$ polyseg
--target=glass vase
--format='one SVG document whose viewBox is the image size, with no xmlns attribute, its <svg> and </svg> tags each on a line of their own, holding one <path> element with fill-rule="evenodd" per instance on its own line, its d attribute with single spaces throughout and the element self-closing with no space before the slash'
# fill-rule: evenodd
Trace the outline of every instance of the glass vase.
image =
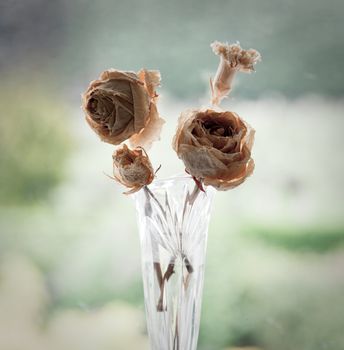
<svg viewBox="0 0 344 350">
<path fill-rule="evenodd" d="M 142 261 L 142 268 L 147 328 L 152 350 L 195 350 L 197 346 L 200 320 L 208 226 L 210 217 L 211 205 L 215 190 L 209 187 L 201 190 L 192 178 L 188 176 L 181 176 L 163 180 L 155 181 L 135 194 L 135 198 L 140 236 Z"/>
</svg>

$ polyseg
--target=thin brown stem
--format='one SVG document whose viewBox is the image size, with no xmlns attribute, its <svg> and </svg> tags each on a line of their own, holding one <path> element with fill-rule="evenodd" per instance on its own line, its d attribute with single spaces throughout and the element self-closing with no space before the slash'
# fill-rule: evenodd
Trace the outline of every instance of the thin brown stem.
<svg viewBox="0 0 344 350">
<path fill-rule="evenodd" d="M 147 202 L 146 200 L 145 207 L 145 213 L 147 216 L 151 216 L 152 213 L 151 198 L 149 194 L 150 192 L 147 186 L 145 186 L 144 189 L 146 196 Z M 163 280 L 161 266 L 159 262 L 154 262 L 154 268 L 158 281 L 160 287 L 162 283 L 162 281 Z M 152 244 L 156 245 L 156 243 L 153 239 Z"/>
<path fill-rule="evenodd" d="M 161 266 L 159 262 L 154 262 L 154 270 L 155 270 L 159 285 L 160 286 L 161 286 L 163 282 L 163 278 L 162 273 Z"/>
<path fill-rule="evenodd" d="M 193 273 L 194 270 L 188 258 L 185 256 L 184 258 L 185 266 L 189 274 L 190 272 L 190 274 Z"/>
<path fill-rule="evenodd" d="M 175 258 L 172 257 L 163 276 L 162 274 L 161 264 L 158 262 L 154 262 L 154 268 L 157 278 L 160 290 L 160 294 L 157 305 L 157 311 L 162 312 L 167 310 L 167 307 L 164 308 L 164 299 L 165 285 L 174 273 L 175 263 Z M 191 194 L 188 193 L 186 197 L 183 213 L 183 217 L 185 215 L 187 206 L 192 206 L 196 200 L 199 194 L 203 189 L 195 180 L 195 185 L 193 190 Z M 146 193 L 147 200 L 146 209 L 147 214 L 151 212 L 152 209 L 150 200 L 153 199 L 156 203 L 161 211 L 162 214 L 166 216 L 163 208 L 161 204 L 152 191 L 145 185 L 144 189 Z M 185 267 L 187 271 L 187 275 L 184 280 L 184 286 L 185 290 L 187 289 L 190 281 L 191 275 L 194 271 L 189 259 L 183 253 L 183 260 Z"/>
<path fill-rule="evenodd" d="M 152 197 L 159 207 L 162 213 L 164 213 L 164 210 L 161 204 L 158 199 L 157 199 L 153 193 L 148 187 L 149 186 L 145 186 L 145 189 L 148 194 Z"/>
<path fill-rule="evenodd" d="M 175 264 L 175 260 L 176 259 L 172 258 L 166 270 L 159 286 L 160 286 L 160 295 L 157 306 L 157 311 L 159 312 L 166 311 L 166 306 L 164 311 L 164 295 L 165 283 L 168 282 L 168 281 L 175 271 L 174 270 Z"/>
</svg>

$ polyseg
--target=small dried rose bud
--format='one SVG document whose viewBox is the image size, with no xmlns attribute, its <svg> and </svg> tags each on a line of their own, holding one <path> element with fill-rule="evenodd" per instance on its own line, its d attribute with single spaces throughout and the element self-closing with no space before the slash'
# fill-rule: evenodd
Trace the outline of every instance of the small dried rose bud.
<svg viewBox="0 0 344 350">
<path fill-rule="evenodd" d="M 154 171 L 148 156 L 144 150 L 139 147 L 131 151 L 125 143 L 120 148 L 116 149 L 113 154 L 113 168 L 114 178 L 120 183 L 130 189 L 130 190 L 124 194 L 130 194 L 135 192 L 139 190 L 146 185 L 150 184 L 154 178 Z"/>
<path fill-rule="evenodd" d="M 214 79 L 211 83 L 212 97 L 212 102 L 214 105 L 218 105 L 224 97 L 228 95 L 231 90 L 234 77 L 238 71 L 245 72 L 250 72 L 254 71 L 254 66 L 261 58 L 259 52 L 253 49 L 247 50 L 243 50 L 238 43 L 230 45 L 227 43 L 223 43 L 216 41 L 211 44 L 214 53 L 220 56 L 220 62 Z"/>
<path fill-rule="evenodd" d="M 156 106 L 157 95 L 155 89 L 160 83 L 160 75 L 159 71 L 142 70 L 137 73 L 131 72 L 127 72 L 110 69 L 102 73 L 99 79 L 91 82 L 87 90 L 82 96 L 83 108 L 86 115 L 86 120 L 91 127 L 99 136 L 102 140 L 111 144 L 117 145 L 128 139 L 133 147 L 139 146 L 148 148 L 152 142 L 159 139 L 160 132 L 164 121 L 159 115 Z"/>
<path fill-rule="evenodd" d="M 229 190 L 241 184 L 254 171 L 254 162 L 251 156 L 251 151 L 254 139 L 254 130 L 235 113 L 227 111 L 221 112 L 209 109 L 205 110 L 188 110 L 182 113 L 179 119 L 176 133 L 173 140 L 173 147 L 179 157 L 184 163 L 187 172 L 206 185 L 210 185 L 219 190 Z"/>
</svg>

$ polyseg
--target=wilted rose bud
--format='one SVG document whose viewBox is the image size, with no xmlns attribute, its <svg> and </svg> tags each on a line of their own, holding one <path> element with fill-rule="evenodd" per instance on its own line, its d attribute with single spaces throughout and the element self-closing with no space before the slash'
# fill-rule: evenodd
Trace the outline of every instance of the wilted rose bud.
<svg viewBox="0 0 344 350">
<path fill-rule="evenodd" d="M 210 185 L 219 190 L 228 190 L 237 186 L 243 182 L 254 171 L 254 162 L 251 156 L 251 149 L 253 145 L 254 137 L 254 130 L 235 113 L 227 111 L 219 112 L 209 109 L 205 110 L 189 110 L 182 113 L 179 119 L 176 133 L 173 140 L 173 147 L 179 158 L 183 160 L 187 172 L 206 185 Z"/>
<path fill-rule="evenodd" d="M 149 184 L 153 181 L 154 177 L 154 171 L 148 156 L 142 148 L 135 148 L 134 150 L 130 150 L 126 144 L 123 144 L 120 148 L 116 149 L 113 155 L 113 167 L 114 177 L 117 181 L 130 189 L 130 190 L 124 194 L 130 194 L 135 192 L 139 190 L 144 186 Z"/>
<path fill-rule="evenodd" d="M 227 43 L 223 43 L 216 41 L 211 44 L 214 53 L 220 56 L 220 62 L 214 79 L 211 83 L 212 95 L 212 104 L 218 105 L 222 99 L 228 95 L 232 87 L 232 83 L 235 75 L 238 71 L 245 72 L 250 72 L 254 71 L 254 66 L 261 58 L 259 52 L 253 49 L 243 50 L 238 43 L 230 45 Z"/>
<path fill-rule="evenodd" d="M 99 79 L 91 82 L 87 90 L 82 96 L 83 108 L 85 112 L 87 122 L 102 140 L 111 144 L 117 145 L 128 139 L 133 147 L 140 146 L 148 148 L 152 142 L 159 139 L 159 135 L 164 121 L 159 115 L 156 106 L 156 101 L 157 95 L 155 89 L 160 83 L 160 75 L 159 71 L 142 70 L 137 73 L 131 72 L 127 72 L 110 69 L 102 73 Z"/>
</svg>

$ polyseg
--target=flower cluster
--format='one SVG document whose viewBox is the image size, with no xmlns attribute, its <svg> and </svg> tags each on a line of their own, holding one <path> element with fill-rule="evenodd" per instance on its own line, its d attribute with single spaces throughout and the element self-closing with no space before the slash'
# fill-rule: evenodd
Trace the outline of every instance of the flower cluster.
<svg viewBox="0 0 344 350">
<path fill-rule="evenodd" d="M 212 106 L 208 108 L 186 110 L 181 114 L 173 141 L 173 147 L 179 157 L 184 163 L 186 170 L 195 180 L 202 190 L 202 185 L 210 185 L 219 190 L 229 190 L 241 184 L 254 171 L 254 162 L 250 155 L 254 139 L 254 130 L 234 112 L 222 110 L 218 105 L 231 91 L 234 77 L 237 72 L 252 72 L 256 63 L 261 59 L 260 54 L 254 49 L 244 50 L 237 44 L 220 43 L 216 41 L 211 44 L 214 53 L 221 58 L 215 77 L 211 81 Z M 101 140 L 118 146 L 113 155 L 114 178 L 129 189 L 127 194 L 136 192 L 153 181 L 155 174 L 146 151 L 154 141 L 158 140 L 164 120 L 160 116 L 156 105 L 158 96 L 156 90 L 160 83 L 160 72 L 142 69 L 138 73 L 121 71 L 110 69 L 102 73 L 98 80 L 92 81 L 82 98 L 87 123 L 97 133 Z"/>
<path fill-rule="evenodd" d="M 86 91 L 82 96 L 82 104 L 87 123 L 98 135 L 102 141 L 115 145 L 120 145 L 114 152 L 113 157 L 114 179 L 131 189 L 128 193 L 132 193 L 151 183 L 154 178 L 154 172 L 145 150 L 149 148 L 154 141 L 158 140 L 164 120 L 159 115 L 156 104 L 158 96 L 156 90 L 160 83 L 160 72 L 142 69 L 137 73 L 111 69 L 101 73 L 99 79 L 92 81 Z M 127 140 L 132 150 L 125 144 Z"/>
</svg>

